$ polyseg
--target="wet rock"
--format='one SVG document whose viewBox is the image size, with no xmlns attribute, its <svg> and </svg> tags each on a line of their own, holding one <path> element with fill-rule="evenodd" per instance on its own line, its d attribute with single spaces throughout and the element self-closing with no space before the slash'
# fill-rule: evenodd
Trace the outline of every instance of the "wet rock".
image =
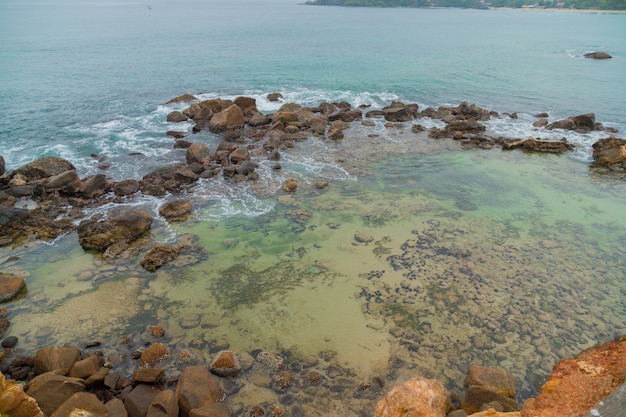
<svg viewBox="0 0 626 417">
<path fill-rule="evenodd" d="M 548 125 L 548 119 L 544 118 L 538 120 L 533 123 L 533 127 L 544 127 Z"/>
<path fill-rule="evenodd" d="M 272 102 L 278 101 L 279 99 L 283 98 L 283 95 L 281 93 L 277 92 L 275 93 L 270 93 L 267 95 L 267 99 Z"/>
<path fill-rule="evenodd" d="M 132 195 L 136 193 L 140 190 L 140 185 L 139 181 L 131 179 L 126 179 L 128 180 L 123 180 L 114 184 L 113 189 L 114 193 L 118 196 L 128 196 Z"/>
<path fill-rule="evenodd" d="M 80 360 L 80 349 L 71 347 L 63 348 L 59 348 L 49 347 L 40 349 L 36 353 L 34 361 L 34 370 L 37 375 L 60 369 L 69 370 L 74 363 Z"/>
<path fill-rule="evenodd" d="M 471 385 L 468 388 L 461 401 L 461 408 L 471 415 L 472 414 L 481 411 L 481 407 L 485 404 L 493 402 L 496 402 L 500 404 L 505 412 L 512 412 L 519 411 L 519 405 L 515 400 L 506 396 L 499 394 L 481 386 Z"/>
<path fill-rule="evenodd" d="M 179 412 L 181 417 L 189 417 L 192 409 L 200 408 L 209 404 L 220 402 L 224 399 L 224 395 L 217 382 L 205 366 L 189 366 L 184 369 L 179 379 L 176 389 L 176 395 L 180 410 Z"/>
<path fill-rule="evenodd" d="M 479 386 L 510 398 L 515 398 L 515 379 L 511 373 L 502 369 L 497 369 L 475 365 L 469 368 L 464 382 L 465 386 Z"/>
<path fill-rule="evenodd" d="M 19 175 L 28 180 L 35 180 L 52 177 L 54 176 L 70 170 L 75 171 L 75 167 L 69 162 L 61 158 L 55 157 L 45 157 L 37 159 L 14 170 L 11 174 L 12 177 Z"/>
<path fill-rule="evenodd" d="M 585 58 L 592 59 L 611 59 L 612 57 L 611 55 L 605 52 L 599 51 L 596 52 L 586 53 L 583 55 Z"/>
<path fill-rule="evenodd" d="M 448 392 L 439 381 L 422 378 L 411 378 L 410 380 L 401 385 L 396 387 L 389 392 L 386 397 L 378 402 L 376 409 L 375 417 L 403 417 L 409 415 L 413 417 L 445 417 L 449 407 Z"/>
<path fill-rule="evenodd" d="M 68 194 L 73 194 L 79 191 L 83 186 L 83 184 L 76 171 L 74 170 L 69 170 L 62 173 L 49 178 L 48 182 L 44 186 L 46 192 L 54 192 L 56 191 Z"/>
<path fill-rule="evenodd" d="M 405 106 L 401 103 L 395 103 L 383 109 L 383 115 L 386 120 L 392 122 L 405 122 L 410 120 L 414 118 L 414 114 L 409 107 Z"/>
<path fill-rule="evenodd" d="M 159 214 L 165 218 L 170 221 L 180 221 L 184 220 L 188 217 L 192 210 L 191 203 L 187 200 L 171 200 L 162 205 L 159 209 Z"/>
<path fill-rule="evenodd" d="M 5 173 L 5 161 L 3 156 L 1 154 L 0 157 L 0 176 L 4 175 Z"/>
<path fill-rule="evenodd" d="M 108 180 L 105 175 L 101 174 L 97 174 L 84 180 L 82 185 L 79 190 L 81 194 L 88 198 L 92 198 L 106 194 L 111 188 L 111 184 Z"/>
<path fill-rule="evenodd" d="M 104 251 L 111 246 L 123 243 L 127 244 L 132 242 L 141 236 L 149 229 L 153 219 L 150 214 L 143 210 L 127 210 L 113 215 L 111 219 L 97 222 L 89 220 L 80 224 L 77 230 L 80 244 L 84 249 L 91 249 L 100 251 Z"/>
<path fill-rule="evenodd" d="M 85 380 L 87 390 L 97 386 L 103 385 L 105 379 L 109 372 L 109 368 L 104 367 L 106 368 L 102 368 L 95 373 L 91 375 L 87 378 Z"/>
<path fill-rule="evenodd" d="M 626 140 L 611 136 L 607 138 L 599 140 L 592 145 L 593 151 L 593 159 L 597 165 L 607 167 L 626 167 Z"/>
<path fill-rule="evenodd" d="M 71 367 L 69 372 L 69 376 L 77 378 L 86 379 L 100 370 L 100 357 L 96 355 L 92 355 L 87 358 L 74 362 Z"/>
<path fill-rule="evenodd" d="M 256 109 L 256 99 L 255 99 L 251 97 L 247 97 L 239 96 L 239 97 L 234 98 L 233 103 L 238 106 L 243 110 L 252 109 L 250 108 Z"/>
<path fill-rule="evenodd" d="M 174 98 L 168 101 L 166 104 L 186 103 L 189 102 L 196 101 L 197 99 L 196 97 L 188 93 L 185 93 L 182 95 Z"/>
<path fill-rule="evenodd" d="M 190 417 L 231 417 L 231 413 L 227 405 L 223 403 L 213 403 L 191 410 Z"/>
<path fill-rule="evenodd" d="M 68 377 L 51 373 L 47 373 L 38 376 L 30 382 L 27 394 L 35 399 L 43 412 L 47 415 L 51 415 L 66 401 L 71 397 L 78 392 L 83 392 L 85 389 L 85 382 L 81 379 Z"/>
<path fill-rule="evenodd" d="M 154 399 L 162 390 L 162 389 L 153 385 L 139 384 L 125 397 L 123 401 L 129 417 L 145 417 Z"/>
<path fill-rule="evenodd" d="M 166 346 L 162 344 L 157 342 L 150 345 L 141 355 L 139 363 L 140 367 L 154 367 L 158 365 L 163 359 L 169 355 L 169 352 Z"/>
<path fill-rule="evenodd" d="M 6 338 L 5 338 L 0 345 L 4 348 L 6 349 L 15 347 L 16 346 L 18 342 L 18 338 L 15 336 L 10 336 Z M 2 333 L 1 330 L 0 333 Z"/>
<path fill-rule="evenodd" d="M 288 178 L 282 187 L 283 191 L 287 192 L 288 193 L 294 193 L 297 189 L 298 186 L 294 178 Z"/>
<path fill-rule="evenodd" d="M 12 299 L 24 288 L 25 284 L 24 278 L 12 275 L 4 274 L 0 274 L 0 303 L 6 302 Z"/>
<path fill-rule="evenodd" d="M 58 408 L 50 417 L 84 416 L 95 417 L 110 417 L 107 408 L 98 398 L 94 393 L 79 392 L 73 395 Z"/>
<path fill-rule="evenodd" d="M 215 357 L 211 363 L 210 362 L 209 368 L 212 373 L 221 377 L 232 377 L 237 375 L 241 372 L 242 368 L 236 355 L 231 351 L 220 351 Z"/>
<path fill-rule="evenodd" d="M 148 331 L 151 336 L 156 338 L 160 338 L 164 336 L 165 332 L 165 330 L 160 326 L 149 326 L 148 329 Z"/>
<path fill-rule="evenodd" d="M 146 417 L 178 417 L 179 413 L 179 408 L 175 393 L 173 390 L 163 390 L 156 395 L 153 400 L 148 409 Z"/>
<path fill-rule="evenodd" d="M 110 417 L 128 417 L 128 413 L 126 409 L 122 400 L 118 398 L 113 398 L 105 404 Z"/>
<path fill-rule="evenodd" d="M 179 111 L 172 111 L 167 115 L 166 120 L 167 122 L 171 122 L 176 123 L 187 121 L 189 118 L 189 116 Z"/>
<path fill-rule="evenodd" d="M 242 109 L 234 103 L 232 105 L 214 115 L 209 122 L 209 130 L 215 133 L 219 133 L 243 128 L 244 124 L 244 117 Z"/>
<path fill-rule="evenodd" d="M 503 149 L 508 150 L 519 148 L 529 151 L 537 152 L 558 153 L 562 153 L 574 149 L 573 145 L 569 144 L 565 138 L 559 141 L 549 140 L 545 140 L 530 138 L 520 140 L 511 142 L 505 142 L 503 145 Z"/>
<path fill-rule="evenodd" d="M 334 128 L 330 128 L 327 133 L 326 136 L 330 139 L 335 140 L 339 140 L 344 138 L 344 134 L 342 130 L 340 129 Z"/>
<path fill-rule="evenodd" d="M 136 382 L 154 384 L 160 381 L 164 374 L 164 370 L 160 368 L 153 368 L 139 367 L 133 375 L 132 379 Z"/>
<path fill-rule="evenodd" d="M 275 390 L 279 391 L 283 391 L 288 388 L 291 384 L 293 379 L 293 374 L 289 371 L 281 370 L 272 375 L 272 386 Z"/>
<path fill-rule="evenodd" d="M 0 412 L 15 417 L 44 417 L 43 413 L 39 407 L 35 399 L 24 393 L 23 385 L 15 382 L 16 381 L 6 381 L 4 374 L 0 372 Z"/>
<path fill-rule="evenodd" d="M 231 162 L 236 163 L 234 164 L 244 161 L 248 161 L 250 158 L 250 154 L 248 150 L 245 148 L 239 147 L 235 149 L 230 153 L 230 158 Z"/>
<path fill-rule="evenodd" d="M 590 131 L 597 130 L 597 126 L 595 120 L 595 114 L 589 113 L 590 114 L 585 114 L 571 117 L 548 124 L 545 128 L 548 130 L 558 129 L 571 130 L 586 132 Z"/>
<path fill-rule="evenodd" d="M 212 157 L 212 154 L 210 150 L 207 145 L 199 143 L 194 143 L 187 148 L 186 157 L 187 164 L 191 164 L 195 162 L 202 163 L 203 161 Z"/>
</svg>

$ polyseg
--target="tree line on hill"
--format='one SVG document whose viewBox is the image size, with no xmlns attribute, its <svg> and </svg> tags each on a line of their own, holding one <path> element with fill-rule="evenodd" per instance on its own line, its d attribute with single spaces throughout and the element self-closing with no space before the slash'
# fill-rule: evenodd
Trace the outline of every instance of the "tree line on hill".
<svg viewBox="0 0 626 417">
<path fill-rule="evenodd" d="M 605 10 L 626 10 L 626 0 L 518 0 L 485 0 L 482 2 L 479 0 L 310 0 L 305 4 L 365 7 L 458 7 L 465 8 L 502 7 L 521 8 L 525 6 L 529 7 L 562 8 L 586 9 Z"/>
</svg>

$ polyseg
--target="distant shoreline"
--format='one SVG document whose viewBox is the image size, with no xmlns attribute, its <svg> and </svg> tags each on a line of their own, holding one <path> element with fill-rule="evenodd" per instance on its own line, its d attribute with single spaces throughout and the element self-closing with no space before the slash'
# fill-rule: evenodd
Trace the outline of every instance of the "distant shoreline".
<svg viewBox="0 0 626 417">
<path fill-rule="evenodd" d="M 491 7 L 486 10 L 507 10 L 522 11 L 545 12 L 564 12 L 585 13 L 608 14 L 626 14 L 626 10 L 611 10 L 589 9 L 585 9 L 545 8 L 522 8 L 500 7 Z"/>
</svg>

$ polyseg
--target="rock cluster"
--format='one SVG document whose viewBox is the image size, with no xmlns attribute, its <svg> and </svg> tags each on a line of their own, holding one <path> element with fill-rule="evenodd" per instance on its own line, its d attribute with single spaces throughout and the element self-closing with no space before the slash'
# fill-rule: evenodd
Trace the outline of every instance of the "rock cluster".
<svg viewBox="0 0 626 417">
<path fill-rule="evenodd" d="M 280 152 L 313 135 L 332 140 L 340 140 L 353 121 L 372 127 L 374 118 L 385 118 L 387 126 L 427 118 L 439 120 L 445 123 L 445 128 L 431 128 L 428 136 L 432 138 L 453 138 L 465 146 L 488 148 L 500 146 L 506 149 L 520 148 L 528 151 L 561 153 L 573 149 L 566 140 L 552 141 L 530 138 L 521 139 L 494 137 L 485 134 L 485 127 L 482 122 L 501 115 L 464 102 L 455 107 L 426 108 L 420 112 L 418 105 L 395 102 L 379 110 L 374 109 L 364 112 L 368 106 L 353 108 L 348 102 L 322 103 L 315 107 L 304 107 L 296 103 L 285 103 L 274 114 L 263 114 L 257 108 L 255 98 L 241 97 L 230 100 L 217 98 L 201 101 L 188 93 L 168 101 L 168 103 L 191 103 L 186 109 L 169 113 L 166 119 L 171 122 L 194 121 L 193 133 L 206 129 L 222 135 L 222 141 L 215 150 L 209 149 L 206 144 L 189 142 L 185 132 L 167 131 L 168 135 L 178 139 L 174 148 L 186 148 L 186 163 L 176 163 L 159 168 L 147 174 L 140 180 L 131 179 L 112 181 L 101 173 L 81 179 L 72 163 L 57 157 L 45 157 L 24 165 L 9 173 L 5 173 L 4 160 L 0 155 L 0 224 L 3 228 L 0 238 L 0 245 L 6 245 L 32 235 L 40 239 L 50 239 L 75 228 L 76 219 L 82 219 L 82 208 L 114 202 L 122 202 L 140 192 L 145 195 L 163 196 L 167 193 L 178 194 L 200 179 L 219 177 L 235 182 L 258 179 L 258 161 L 264 159 L 275 161 L 280 160 Z M 580 115 L 548 124 L 547 114 L 540 114 L 536 127 L 582 131 L 610 130 L 595 122 L 594 114 Z M 190 203 L 184 202 L 167 203 L 160 214 L 170 221 L 184 220 L 191 212 Z M 15 207 L 15 202 L 25 198 L 36 201 L 36 208 L 29 210 Z M 606 150 L 599 159 L 620 166 L 622 160 Z M 104 251 L 118 242 L 101 242 L 87 248 Z M 283 185 L 284 192 L 293 193 L 298 189 L 294 180 Z M 276 102 L 283 97 L 279 93 L 272 93 L 267 98 Z M 417 134 L 427 129 L 416 123 L 412 129 Z M 280 163 L 275 163 L 273 169 L 280 169 Z M 109 224 L 104 223 L 96 227 L 104 228 Z M 514 113 L 507 116 L 513 118 L 518 116 Z"/>
</svg>

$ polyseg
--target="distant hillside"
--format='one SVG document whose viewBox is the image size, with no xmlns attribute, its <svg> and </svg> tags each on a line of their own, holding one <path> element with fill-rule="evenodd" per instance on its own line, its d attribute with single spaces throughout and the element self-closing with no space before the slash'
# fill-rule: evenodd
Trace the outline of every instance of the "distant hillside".
<svg viewBox="0 0 626 417">
<path fill-rule="evenodd" d="M 316 5 L 351 6 L 354 7 L 449 7 L 478 8 L 490 6 L 495 7 L 506 7 L 519 8 L 526 6 L 552 8 L 567 8 L 584 9 L 607 10 L 626 10 L 626 0 L 576 0 L 562 1 L 540 0 L 536 3 L 531 0 L 485 0 L 481 4 L 480 0 L 310 0 L 305 4 Z"/>
</svg>

